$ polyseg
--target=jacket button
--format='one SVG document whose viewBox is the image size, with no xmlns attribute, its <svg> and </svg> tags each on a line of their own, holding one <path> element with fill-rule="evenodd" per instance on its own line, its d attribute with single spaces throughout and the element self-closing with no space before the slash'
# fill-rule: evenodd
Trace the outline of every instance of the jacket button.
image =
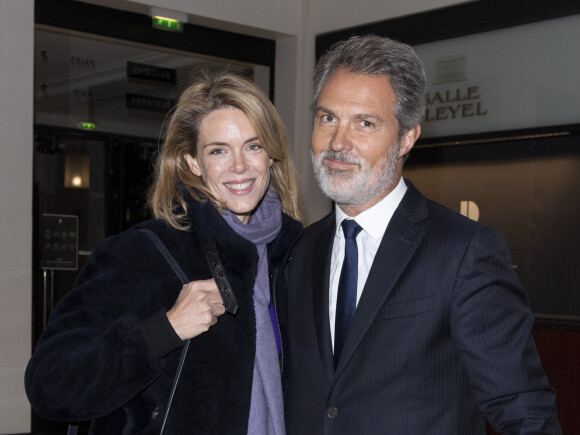
<svg viewBox="0 0 580 435">
<path fill-rule="evenodd" d="M 339 412 L 337 408 L 335 407 L 329 407 L 327 410 L 327 416 L 332 419 L 336 418 L 338 416 Z"/>
<path fill-rule="evenodd" d="M 159 413 L 159 407 L 157 406 L 154 410 L 151 415 L 151 418 L 154 420 L 158 417 Z"/>
</svg>

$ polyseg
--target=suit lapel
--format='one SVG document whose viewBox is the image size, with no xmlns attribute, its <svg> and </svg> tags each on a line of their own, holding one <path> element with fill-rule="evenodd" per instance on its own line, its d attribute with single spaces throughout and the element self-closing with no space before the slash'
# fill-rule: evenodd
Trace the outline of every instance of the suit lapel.
<svg viewBox="0 0 580 435">
<path fill-rule="evenodd" d="M 331 338 L 329 324 L 329 283 L 330 265 L 335 226 L 334 212 L 329 217 L 322 231 L 318 234 L 315 246 L 321 248 L 313 254 L 312 274 L 313 284 L 312 290 L 314 320 L 321 359 L 329 380 L 331 382 L 334 370 Z"/>
<path fill-rule="evenodd" d="M 424 234 L 424 229 L 414 223 L 427 217 L 426 203 L 424 198 L 407 180 L 408 190 L 397 210 L 391 219 L 376 255 L 363 291 L 351 326 L 348 333 L 336 372 L 337 378 L 350 359 L 374 320 L 378 312 L 388 298 L 401 274 L 413 256 Z"/>
</svg>

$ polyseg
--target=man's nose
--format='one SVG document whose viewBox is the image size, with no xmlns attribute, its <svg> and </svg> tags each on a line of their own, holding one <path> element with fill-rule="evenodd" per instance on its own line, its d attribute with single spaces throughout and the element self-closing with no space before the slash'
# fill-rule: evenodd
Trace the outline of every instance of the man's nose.
<svg viewBox="0 0 580 435">
<path fill-rule="evenodd" d="M 348 126 L 338 125 L 331 139 L 329 144 L 329 148 L 335 151 L 350 150 L 352 149 L 352 144 L 350 132 Z"/>
</svg>

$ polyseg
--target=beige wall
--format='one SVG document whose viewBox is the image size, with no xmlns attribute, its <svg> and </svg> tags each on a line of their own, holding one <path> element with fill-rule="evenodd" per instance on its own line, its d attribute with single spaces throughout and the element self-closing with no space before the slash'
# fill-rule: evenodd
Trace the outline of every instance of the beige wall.
<svg viewBox="0 0 580 435">
<path fill-rule="evenodd" d="M 449 6 L 453 4 L 466 3 L 466 0 L 400 0 L 396 1 L 374 0 L 343 1 L 337 2 L 330 0 L 313 0 L 310 4 L 310 12 L 313 31 L 318 34 L 355 26 L 425 11 L 431 9 Z"/>
<path fill-rule="evenodd" d="M 33 67 L 33 0 L 1 0 L 0 5 L 0 172 L 0 393 L 0 433 L 14 433 L 28 429 L 30 411 L 23 389 L 23 379 L 25 364 L 30 355 L 31 341 L 31 288 L 32 208 L 32 177 Z"/>
<path fill-rule="evenodd" d="M 0 163 L 0 320 L 0 434 L 16 433 L 29 431 L 29 406 L 23 390 L 23 373 L 30 354 L 31 342 L 31 277 L 32 239 L 33 53 L 34 0 L 0 0 L 0 145 L 2 153 Z M 294 159 L 299 172 L 304 203 L 307 207 L 309 221 L 319 218 L 330 209 L 329 202 L 322 197 L 312 177 L 309 158 L 310 116 L 308 109 L 311 92 L 310 88 L 314 61 L 314 38 L 316 34 L 461 2 L 456 0 L 401 0 L 389 2 L 382 0 L 292 0 L 195 0 L 140 0 L 126 3 L 138 7 L 147 4 L 187 12 L 200 24 L 276 39 L 278 43 L 276 61 L 276 105 L 287 125 L 294 144 Z M 109 0 L 84 0 L 101 4 Z M 111 4 L 119 4 L 122 0 L 117 0 Z"/>
</svg>

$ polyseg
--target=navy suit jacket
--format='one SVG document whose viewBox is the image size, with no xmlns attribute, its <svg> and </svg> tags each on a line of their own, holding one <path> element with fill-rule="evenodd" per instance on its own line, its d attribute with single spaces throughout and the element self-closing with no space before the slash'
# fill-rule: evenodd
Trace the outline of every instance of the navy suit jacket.
<svg viewBox="0 0 580 435">
<path fill-rule="evenodd" d="M 334 212 L 307 228 L 292 252 L 286 271 L 290 339 L 286 367 L 287 424 L 290 434 L 319 434 L 468 435 L 485 434 L 484 416 L 498 432 L 514 434 L 561 434 L 554 403 L 555 395 L 544 374 L 530 332 L 534 320 L 525 294 L 514 272 L 506 243 L 497 231 L 468 219 L 427 199 L 407 181 L 408 189 L 386 230 L 363 291 L 336 370 L 334 370 L 328 311 L 328 295 L 331 252 L 335 230 Z"/>
</svg>

